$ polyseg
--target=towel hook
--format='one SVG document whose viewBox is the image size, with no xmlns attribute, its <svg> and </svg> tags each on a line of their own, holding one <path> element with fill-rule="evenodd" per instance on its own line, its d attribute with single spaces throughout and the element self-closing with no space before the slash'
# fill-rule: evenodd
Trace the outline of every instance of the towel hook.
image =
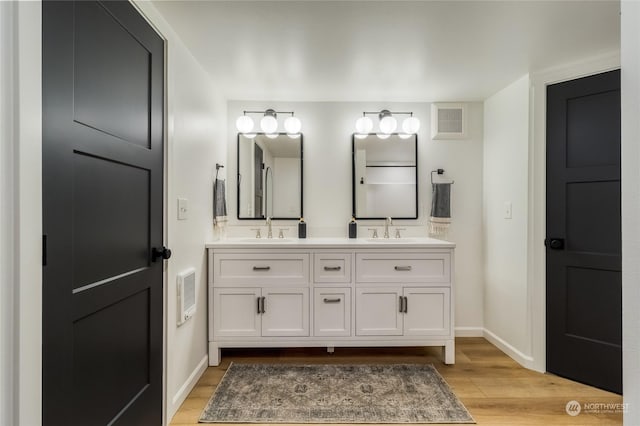
<svg viewBox="0 0 640 426">
<path fill-rule="evenodd" d="M 443 175 L 445 171 L 444 169 L 440 168 L 431 171 L 431 181 L 432 185 L 434 182 L 433 178 L 433 174 L 436 173 L 439 175 Z M 448 182 L 438 182 L 441 183 L 445 183 L 454 184 L 454 182 L 456 181 L 452 180 Z"/>
</svg>

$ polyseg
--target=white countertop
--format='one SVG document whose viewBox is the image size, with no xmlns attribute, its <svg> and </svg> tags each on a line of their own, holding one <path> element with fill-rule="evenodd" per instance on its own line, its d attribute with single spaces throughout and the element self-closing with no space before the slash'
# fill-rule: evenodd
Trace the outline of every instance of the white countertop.
<svg viewBox="0 0 640 426">
<path fill-rule="evenodd" d="M 455 247 L 455 243 L 441 240 L 423 237 L 392 238 L 388 239 L 380 238 L 376 239 L 366 238 L 358 238 L 354 239 L 344 238 L 308 238 L 304 239 L 292 238 L 279 239 L 275 238 L 270 239 L 266 238 L 259 239 L 248 237 L 246 238 L 233 238 L 223 239 L 205 244 L 205 248 L 242 248 L 246 249 L 265 248 L 358 248 L 371 248 L 375 249 L 380 248 L 443 248 L 450 249 Z"/>
</svg>

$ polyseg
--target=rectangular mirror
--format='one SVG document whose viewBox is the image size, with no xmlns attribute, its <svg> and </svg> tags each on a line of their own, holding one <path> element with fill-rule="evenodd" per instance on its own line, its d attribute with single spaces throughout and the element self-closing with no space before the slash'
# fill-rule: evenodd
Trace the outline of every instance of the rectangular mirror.
<svg viewBox="0 0 640 426">
<path fill-rule="evenodd" d="M 239 133 L 237 142 L 238 162 L 237 166 L 238 174 L 238 219 L 265 219 L 269 216 L 273 219 L 298 219 L 303 216 L 303 143 L 301 134 L 291 137 L 284 133 L 277 134 L 274 139 L 262 133 L 258 133 L 253 138 Z"/>
<path fill-rule="evenodd" d="M 393 134 L 383 140 L 375 134 L 361 135 L 354 134 L 352 138 L 352 155 L 353 159 L 352 170 L 352 214 L 357 219 L 382 219 L 388 217 L 396 219 L 417 219 L 418 215 L 417 154 L 417 135 L 411 135 L 407 138 L 402 138 L 397 134 Z"/>
</svg>

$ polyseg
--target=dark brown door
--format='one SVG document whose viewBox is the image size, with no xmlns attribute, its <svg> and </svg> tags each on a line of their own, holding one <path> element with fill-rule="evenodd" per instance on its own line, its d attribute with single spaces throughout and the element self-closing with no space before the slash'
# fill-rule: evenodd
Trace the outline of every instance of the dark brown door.
<svg viewBox="0 0 640 426">
<path fill-rule="evenodd" d="M 617 70 L 549 86 L 547 93 L 547 286 L 547 370 L 558 375 L 618 393 L 622 391 L 621 232 L 620 145 L 621 125 L 620 94 L 620 72 Z"/>
<path fill-rule="evenodd" d="M 160 425 L 162 421 L 163 266 L 161 256 L 154 258 L 152 249 L 162 247 L 163 177 L 163 42 L 128 1 L 44 1 L 43 6 L 43 222 L 45 246 L 43 276 L 43 425 Z"/>
<path fill-rule="evenodd" d="M 263 160 L 263 150 L 256 144 L 254 144 L 254 217 L 257 218 L 265 218 L 265 213 L 263 207 L 263 169 L 264 165 Z"/>
</svg>

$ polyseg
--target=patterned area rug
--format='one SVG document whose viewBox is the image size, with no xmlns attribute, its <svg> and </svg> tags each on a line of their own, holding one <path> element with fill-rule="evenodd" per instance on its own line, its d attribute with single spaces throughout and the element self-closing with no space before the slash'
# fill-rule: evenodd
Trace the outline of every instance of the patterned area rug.
<svg viewBox="0 0 640 426">
<path fill-rule="evenodd" d="M 233 364 L 229 368 L 200 417 L 200 423 L 475 423 L 472 417 L 432 365 L 410 364 L 370 365 L 298 365 L 276 364 Z"/>
</svg>

